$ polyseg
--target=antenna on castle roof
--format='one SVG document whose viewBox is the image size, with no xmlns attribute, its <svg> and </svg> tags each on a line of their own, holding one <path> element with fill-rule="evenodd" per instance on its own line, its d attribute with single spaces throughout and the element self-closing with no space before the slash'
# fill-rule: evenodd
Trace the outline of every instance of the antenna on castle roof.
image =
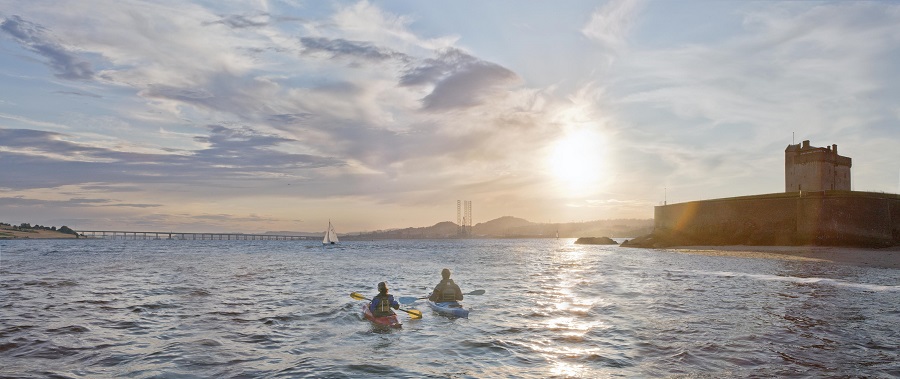
<svg viewBox="0 0 900 379">
<path fill-rule="evenodd" d="M 795 144 L 795 135 L 794 137 L 795 132 L 792 132 L 792 145 Z"/>
</svg>

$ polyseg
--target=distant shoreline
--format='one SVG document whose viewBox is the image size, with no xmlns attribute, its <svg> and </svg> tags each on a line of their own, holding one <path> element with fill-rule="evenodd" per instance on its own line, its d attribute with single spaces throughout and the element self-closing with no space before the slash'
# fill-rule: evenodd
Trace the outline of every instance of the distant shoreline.
<svg viewBox="0 0 900 379">
<path fill-rule="evenodd" d="M 793 261 L 828 262 L 854 265 L 866 267 L 873 267 L 893 269 L 900 269 L 900 246 L 877 249 L 873 248 L 822 246 L 766 246 L 727 245 L 723 246 L 677 246 L 662 248 L 651 248 L 654 250 L 685 254 L 758 259 L 772 259 Z M 73 235 L 47 230 L 22 231 L 4 228 L 0 230 L 0 241 L 11 240 L 79 239 Z M 553 237 L 497 237 L 491 236 L 476 239 L 549 239 Z M 401 239 L 403 238 L 385 238 L 382 240 Z M 377 239 L 358 239 L 360 241 Z M 357 240 L 348 237 L 348 241 Z M 568 236 L 563 239 L 574 239 Z"/>
<path fill-rule="evenodd" d="M 869 267 L 900 269 L 900 246 L 879 249 L 873 248 L 820 246 L 758 246 L 728 245 L 726 246 L 680 246 L 657 249 L 679 253 L 712 256 L 764 259 L 773 259 L 799 261 L 810 261 L 829 262 Z"/>
<path fill-rule="evenodd" d="M 50 230 L 37 229 L 21 230 L 17 230 L 3 227 L 5 228 L 0 228 L 0 241 L 7 240 L 17 240 L 40 239 L 76 239 L 80 237 L 72 234 L 68 234 Z"/>
</svg>

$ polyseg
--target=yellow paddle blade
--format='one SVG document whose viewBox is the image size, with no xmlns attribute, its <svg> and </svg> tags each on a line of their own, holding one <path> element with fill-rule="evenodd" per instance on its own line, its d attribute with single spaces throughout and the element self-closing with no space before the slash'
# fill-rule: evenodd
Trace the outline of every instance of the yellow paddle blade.
<svg viewBox="0 0 900 379">
<path fill-rule="evenodd" d="M 413 309 L 409 309 L 411 310 L 405 310 L 410 316 L 411 318 L 418 319 L 422 318 L 422 314 L 421 311 Z"/>
<path fill-rule="evenodd" d="M 356 300 L 368 300 L 368 298 L 367 298 L 361 294 L 354 292 L 353 292 L 350 294 L 351 298 L 352 298 Z"/>
</svg>

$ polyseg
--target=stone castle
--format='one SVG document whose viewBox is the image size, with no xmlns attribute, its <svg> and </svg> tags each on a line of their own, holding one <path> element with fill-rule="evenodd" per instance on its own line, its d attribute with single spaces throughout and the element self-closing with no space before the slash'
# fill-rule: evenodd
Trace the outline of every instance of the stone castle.
<svg viewBox="0 0 900 379">
<path fill-rule="evenodd" d="M 785 192 L 759 195 L 696 201 L 658 206 L 654 210 L 654 231 L 651 235 L 635 238 L 622 246 L 648 247 L 719 245 L 769 245 L 780 246 L 803 245 L 880 247 L 900 245 L 900 195 L 881 193 L 852 191 L 850 170 L 852 163 L 851 158 L 838 155 L 836 145 L 823 148 L 810 146 L 808 141 L 785 148 Z"/>
<path fill-rule="evenodd" d="M 852 164 L 851 158 L 838 155 L 836 144 L 826 148 L 810 147 L 810 140 L 805 140 L 802 144 L 790 145 L 785 149 L 785 192 L 838 190 L 851 191 L 850 169 Z"/>
</svg>

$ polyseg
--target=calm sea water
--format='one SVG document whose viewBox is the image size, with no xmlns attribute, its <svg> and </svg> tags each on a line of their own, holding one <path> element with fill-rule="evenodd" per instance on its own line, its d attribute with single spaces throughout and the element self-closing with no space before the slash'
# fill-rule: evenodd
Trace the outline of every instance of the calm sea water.
<svg viewBox="0 0 900 379">
<path fill-rule="evenodd" d="M 702 256 L 613 246 L 575 246 L 572 240 L 464 240 L 347 242 L 340 248 L 323 250 L 318 241 L 126 241 L 118 240 L 0 241 L 0 376 L 32 378 L 267 378 L 288 377 L 345 378 L 368 377 L 496 378 L 709 377 L 900 377 L 900 270 L 868 268 L 836 264 Z M 485 295 L 467 297 L 464 302 L 472 311 L 469 319 L 451 319 L 434 314 L 424 303 L 411 305 L 425 314 L 421 320 L 411 320 L 401 312 L 402 330 L 379 331 L 361 318 L 361 302 L 349 298 L 352 291 L 374 296 L 377 282 L 387 280 L 395 296 L 423 296 L 439 281 L 442 267 L 450 268 L 464 292 L 484 288 Z"/>
</svg>

